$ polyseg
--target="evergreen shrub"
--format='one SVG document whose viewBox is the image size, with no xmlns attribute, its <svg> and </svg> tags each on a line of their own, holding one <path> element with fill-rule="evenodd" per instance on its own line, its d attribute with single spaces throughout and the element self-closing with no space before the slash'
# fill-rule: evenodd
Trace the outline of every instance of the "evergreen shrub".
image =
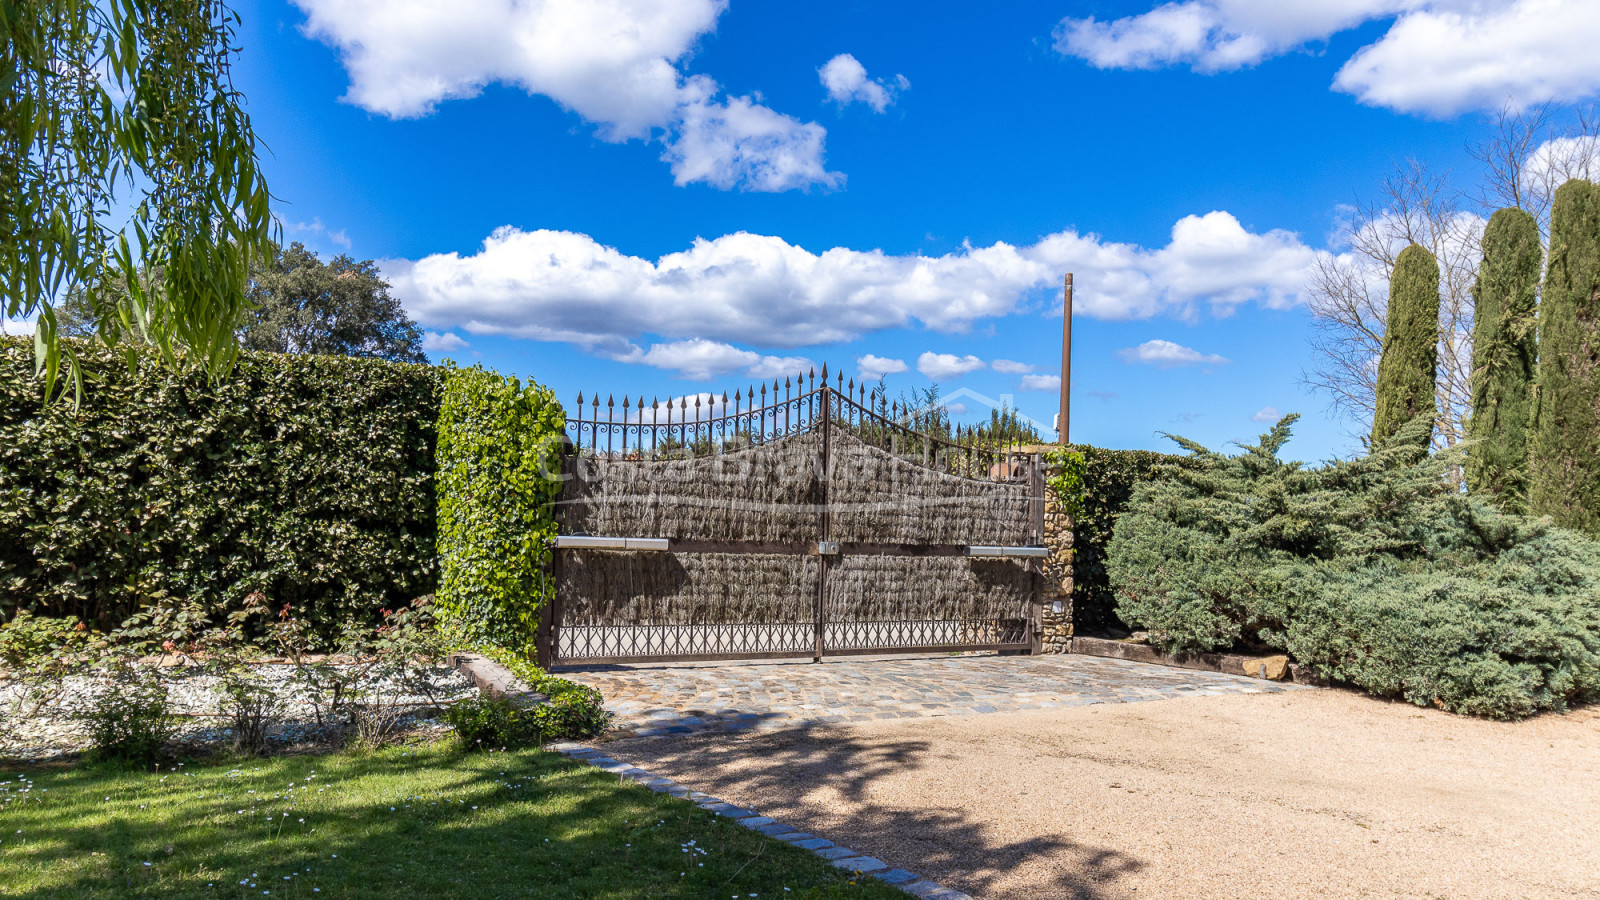
<svg viewBox="0 0 1600 900">
<path fill-rule="evenodd" d="M 1152 643 L 1177 653 L 1263 647 L 1281 649 L 1322 677 L 1360 687 L 1371 693 L 1474 715 L 1510 718 L 1600 698 L 1600 543 L 1541 521 L 1507 514 L 1453 489 L 1448 474 L 1459 453 L 1428 454 L 1420 441 L 1432 428 L 1432 414 L 1423 413 L 1363 458 L 1311 468 L 1277 458 L 1295 417 L 1288 417 L 1239 456 L 1226 457 L 1179 438 L 1190 455 L 1183 465 L 1169 465 L 1138 488 L 1110 543 L 1109 568 L 1123 619 L 1149 629 Z"/>
<path fill-rule="evenodd" d="M 50 617 L 75 617 L 103 630 L 112 628 L 137 611 L 177 603 L 196 605 L 217 625 L 255 591 L 330 635 L 346 620 L 375 621 L 378 609 L 434 592 L 437 580 L 434 481 L 435 424 L 446 373 L 438 368 L 343 357 L 244 353 L 231 377 L 212 382 L 201 372 L 174 369 L 142 351 L 131 357 L 87 343 L 77 346 L 86 384 L 81 404 L 43 401 L 29 342 L 0 338 L 0 621 L 23 611 Z"/>
<path fill-rule="evenodd" d="M 492 646 L 480 645 L 467 649 L 487 656 L 505 666 L 512 674 L 537 692 L 545 695 L 550 701 L 530 713 L 531 727 L 544 739 L 587 739 L 603 733 L 610 724 L 611 714 L 605 709 L 602 695 L 594 688 L 549 674 L 523 654 Z"/>
<path fill-rule="evenodd" d="M 1511 207 L 1493 213 L 1482 238 L 1484 255 L 1474 287 L 1473 370 L 1471 380 L 1472 412 L 1466 423 L 1466 435 L 1473 443 L 1468 453 L 1465 475 L 1469 488 L 1507 512 L 1526 513 L 1529 475 L 1528 448 L 1537 360 L 1537 297 L 1543 252 L 1538 224 L 1527 211 Z"/>
<path fill-rule="evenodd" d="M 1082 457 L 1082 466 L 1074 465 L 1076 484 L 1071 488 L 1079 498 L 1073 521 L 1073 627 L 1075 633 L 1083 634 L 1125 626 L 1116 611 L 1116 603 L 1107 568 L 1107 552 L 1117 518 L 1126 508 L 1139 484 L 1153 477 L 1164 466 L 1179 463 L 1181 457 L 1149 451 L 1108 449 L 1079 444 L 1070 448 Z"/>
<path fill-rule="evenodd" d="M 1535 423 L 1532 434 L 1530 508 L 1534 514 L 1550 515 L 1558 524 L 1600 537 L 1600 401 L 1600 186 L 1576 178 L 1561 186 L 1555 194 L 1551 215 L 1549 260 L 1539 308 L 1539 365 Z"/>
<path fill-rule="evenodd" d="M 1440 273 L 1436 258 L 1426 249 L 1413 242 L 1397 256 L 1391 276 L 1385 332 L 1376 377 L 1374 422 L 1370 443 L 1375 445 L 1387 442 L 1407 423 L 1424 414 L 1436 415 L 1437 348 L 1440 337 Z M 1425 446 L 1431 441 L 1432 429 L 1416 436 Z"/>
<path fill-rule="evenodd" d="M 503 695 L 480 694 L 460 700 L 445 709 L 442 719 L 454 729 L 458 741 L 467 751 L 485 751 L 515 749 L 537 743 L 537 733 L 525 711 Z"/>
</svg>

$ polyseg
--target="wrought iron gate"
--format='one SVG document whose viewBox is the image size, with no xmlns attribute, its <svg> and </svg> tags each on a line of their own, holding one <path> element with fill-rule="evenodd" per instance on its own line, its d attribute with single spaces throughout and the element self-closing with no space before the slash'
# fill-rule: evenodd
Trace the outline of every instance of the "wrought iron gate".
<svg viewBox="0 0 1600 900">
<path fill-rule="evenodd" d="M 814 374 L 734 396 L 651 403 L 580 398 L 567 424 L 571 448 L 565 459 L 555 563 L 556 593 L 542 616 L 538 644 L 541 665 L 704 659 L 767 658 L 968 650 L 1039 651 L 1044 478 L 1041 459 L 1015 441 L 1015 424 L 998 415 L 989 429 L 948 427 L 939 409 L 904 409 L 839 376 L 831 386 L 825 368 L 819 381 Z"/>
</svg>

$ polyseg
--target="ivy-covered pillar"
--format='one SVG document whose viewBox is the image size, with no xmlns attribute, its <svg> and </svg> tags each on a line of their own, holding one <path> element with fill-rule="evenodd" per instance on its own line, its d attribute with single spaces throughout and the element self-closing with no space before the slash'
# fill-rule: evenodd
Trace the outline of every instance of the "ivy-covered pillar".
<svg viewBox="0 0 1600 900">
<path fill-rule="evenodd" d="M 552 545 L 557 529 L 553 506 L 560 490 L 565 413 L 549 388 L 475 367 L 449 371 L 437 420 L 437 545 L 440 567 L 437 603 L 440 624 L 454 639 L 468 644 L 494 646 L 528 655 L 534 653 L 541 610 L 553 598 Z"/>
</svg>

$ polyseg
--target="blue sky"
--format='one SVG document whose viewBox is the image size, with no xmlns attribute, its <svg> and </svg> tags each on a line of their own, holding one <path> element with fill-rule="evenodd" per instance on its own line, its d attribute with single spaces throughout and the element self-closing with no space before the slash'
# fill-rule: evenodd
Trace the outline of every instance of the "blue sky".
<svg viewBox="0 0 1600 900">
<path fill-rule="evenodd" d="M 421 0 L 246 1 L 237 79 L 268 152 L 266 166 L 286 235 L 323 253 L 379 259 L 410 313 L 432 334 L 433 354 L 538 380 L 568 402 L 580 391 L 663 397 L 730 390 L 809 363 L 859 373 L 885 369 L 891 393 L 930 382 L 1014 401 L 1046 424 L 1057 406 L 1048 377 L 1060 374 L 1060 275 L 1076 272 L 1073 439 L 1111 447 L 1163 448 L 1162 431 L 1216 445 L 1259 434 L 1263 409 L 1304 414 L 1290 452 L 1312 461 L 1352 451 L 1351 429 L 1300 383 L 1312 360 L 1303 294 L 1308 266 L 1326 252 L 1342 206 L 1368 197 L 1394 163 L 1413 155 L 1470 183 L 1476 166 L 1465 147 L 1484 136 L 1483 112 L 1504 102 L 1583 101 L 1600 85 L 1600 5 L 1584 0 L 1192 0 L 1180 3 L 1022 2 L 1002 4 L 612 0 L 428 2 Z"/>
</svg>

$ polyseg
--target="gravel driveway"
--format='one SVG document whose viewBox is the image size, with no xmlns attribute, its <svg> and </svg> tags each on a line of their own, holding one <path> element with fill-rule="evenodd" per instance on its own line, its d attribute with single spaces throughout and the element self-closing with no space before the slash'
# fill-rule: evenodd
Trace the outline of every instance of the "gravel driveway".
<svg viewBox="0 0 1600 900">
<path fill-rule="evenodd" d="M 1513 723 L 1477 721 L 1331 689 L 1276 693 L 1220 695 L 1015 712 L 728 733 L 671 734 L 612 741 L 607 754 L 983 897 L 1216 897 L 1600 897 L 1600 709 Z"/>
</svg>

